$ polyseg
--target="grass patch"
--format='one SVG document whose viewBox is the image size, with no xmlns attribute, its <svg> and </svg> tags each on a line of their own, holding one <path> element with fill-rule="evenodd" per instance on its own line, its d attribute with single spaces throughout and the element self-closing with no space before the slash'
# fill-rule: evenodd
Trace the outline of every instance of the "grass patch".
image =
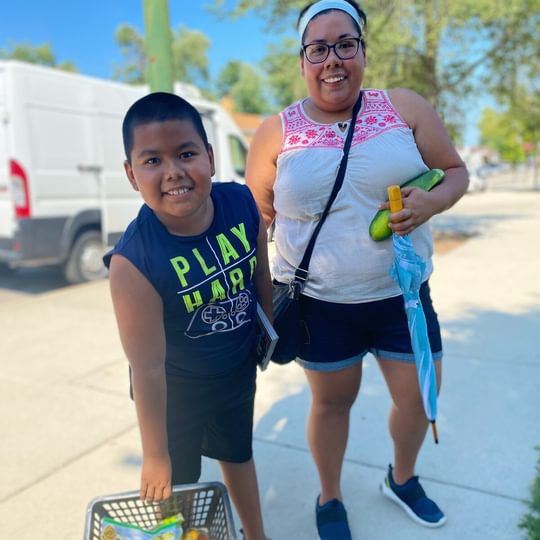
<svg viewBox="0 0 540 540">
<path fill-rule="evenodd" d="M 529 504 L 530 511 L 523 517 L 519 525 L 521 528 L 525 530 L 527 540 L 540 540 L 540 460 L 536 467 L 537 475 L 533 483 L 531 490 L 532 499 Z M 540 450 L 540 446 L 536 449 Z"/>
</svg>

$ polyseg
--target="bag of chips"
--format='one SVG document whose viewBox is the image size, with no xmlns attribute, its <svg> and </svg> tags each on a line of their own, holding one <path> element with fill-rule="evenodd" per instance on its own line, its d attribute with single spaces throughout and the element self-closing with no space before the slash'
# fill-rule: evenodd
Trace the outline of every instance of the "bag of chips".
<svg viewBox="0 0 540 540">
<path fill-rule="evenodd" d="M 160 522 L 151 530 L 146 529 L 130 524 L 114 520 L 108 517 L 103 517 L 101 521 L 101 540 L 181 540 L 183 533 L 183 516 L 179 514 L 165 519 Z"/>
</svg>

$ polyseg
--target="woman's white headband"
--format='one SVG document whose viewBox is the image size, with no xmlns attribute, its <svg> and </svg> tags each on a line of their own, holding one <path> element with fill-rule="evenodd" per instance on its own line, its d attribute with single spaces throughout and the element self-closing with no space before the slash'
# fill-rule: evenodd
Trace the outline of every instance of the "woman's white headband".
<svg viewBox="0 0 540 540">
<path fill-rule="evenodd" d="M 340 10 L 345 12 L 351 16 L 355 20 L 359 27 L 361 27 L 361 23 L 359 15 L 355 8 L 349 3 L 342 0 L 321 0 L 314 4 L 304 13 L 299 22 L 298 27 L 298 31 L 300 40 L 302 43 L 303 36 L 307 26 L 312 19 L 318 14 L 326 10 Z"/>
</svg>

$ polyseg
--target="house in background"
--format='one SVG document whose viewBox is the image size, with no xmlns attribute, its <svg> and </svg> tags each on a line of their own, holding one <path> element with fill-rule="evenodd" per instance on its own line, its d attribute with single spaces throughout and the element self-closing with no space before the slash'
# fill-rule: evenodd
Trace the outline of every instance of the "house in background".
<svg viewBox="0 0 540 540">
<path fill-rule="evenodd" d="M 263 121 L 264 120 L 264 116 L 258 114 L 239 112 L 235 112 L 233 102 L 231 96 L 224 96 L 221 101 L 221 105 L 229 114 L 240 129 L 247 140 L 248 144 L 251 142 L 256 130 Z"/>
</svg>

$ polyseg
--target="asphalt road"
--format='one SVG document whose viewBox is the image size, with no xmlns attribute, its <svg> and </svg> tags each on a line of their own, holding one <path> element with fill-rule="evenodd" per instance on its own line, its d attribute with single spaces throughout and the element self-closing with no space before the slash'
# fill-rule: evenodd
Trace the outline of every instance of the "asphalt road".
<svg viewBox="0 0 540 540">
<path fill-rule="evenodd" d="M 0 305 L 7 301 L 28 296 L 40 294 L 67 287 L 69 286 L 58 267 L 31 268 L 17 269 L 9 269 L 5 267 L 0 267 Z"/>
</svg>

